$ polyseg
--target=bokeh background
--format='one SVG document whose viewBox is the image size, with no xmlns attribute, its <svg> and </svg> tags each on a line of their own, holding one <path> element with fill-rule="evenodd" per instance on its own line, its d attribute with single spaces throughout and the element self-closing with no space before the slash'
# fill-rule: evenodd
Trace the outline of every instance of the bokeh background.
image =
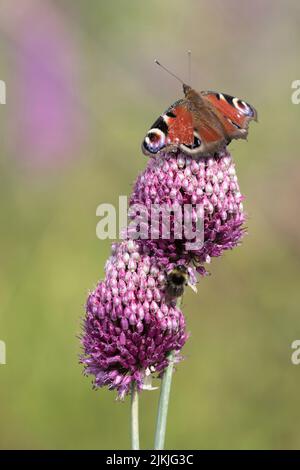
<svg viewBox="0 0 300 470">
<path fill-rule="evenodd" d="M 92 391 L 90 379 L 82 376 L 82 368 L 78 365 L 80 321 L 87 293 L 103 275 L 105 261 L 110 251 L 110 242 L 96 239 L 96 207 L 103 202 L 117 204 L 119 194 L 129 194 L 138 172 L 146 166 L 146 159 L 140 152 L 140 143 L 148 127 L 167 106 L 182 95 L 180 85 L 153 64 L 155 56 L 183 77 L 187 76 L 187 48 L 193 52 L 192 81 L 197 89 L 214 89 L 244 98 L 258 109 L 260 123 L 251 125 L 248 142 L 232 142 L 231 150 L 236 162 L 241 188 L 246 197 L 249 233 L 242 246 L 214 261 L 210 267 L 211 276 L 200 281 L 197 295 L 188 292 L 183 301 L 191 336 L 184 350 L 186 360 L 178 366 L 174 379 L 170 405 L 166 447 L 173 449 L 230 448 L 245 449 L 300 448 L 300 368 L 291 363 L 291 341 L 300 338 L 299 306 L 300 302 L 299 275 L 300 234 L 299 213 L 300 180 L 299 137 L 300 107 L 291 103 L 291 82 L 300 78 L 299 40 L 300 6 L 298 0 L 225 0 L 151 0 L 147 1 L 61 0 L 2 0 L 0 12 L 0 78 L 7 84 L 7 104 L 0 106 L 0 202 L 1 208 L 0 337 L 7 345 L 7 365 L 0 365 L 0 448 L 77 449 L 129 449 L 129 401 L 115 402 L 115 394 L 106 390 Z M 143 448 L 152 448 L 156 408 L 159 392 L 143 392 L 141 399 L 141 438 Z"/>
</svg>

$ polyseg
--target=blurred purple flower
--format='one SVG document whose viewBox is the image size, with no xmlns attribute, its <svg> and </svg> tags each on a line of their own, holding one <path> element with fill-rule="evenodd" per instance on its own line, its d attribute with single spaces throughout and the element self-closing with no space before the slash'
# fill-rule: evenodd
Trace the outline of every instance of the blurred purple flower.
<svg viewBox="0 0 300 470">
<path fill-rule="evenodd" d="M 85 127 L 84 123 L 85 117 L 78 100 L 79 81 L 77 63 L 77 53 L 71 32 L 63 14 L 52 3 L 32 1 L 18 13 L 11 9 L 8 18 L 11 24 L 8 33 L 11 39 L 16 46 L 15 58 L 14 89 L 11 93 L 11 101 L 13 101 L 12 130 L 15 134 L 16 150 L 17 154 L 24 155 L 35 164 L 49 166 L 73 156 L 83 139 Z"/>
</svg>

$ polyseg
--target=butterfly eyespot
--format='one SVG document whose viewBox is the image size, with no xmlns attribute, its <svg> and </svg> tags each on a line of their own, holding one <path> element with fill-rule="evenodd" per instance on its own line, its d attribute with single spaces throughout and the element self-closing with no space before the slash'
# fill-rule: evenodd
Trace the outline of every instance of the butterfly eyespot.
<svg viewBox="0 0 300 470">
<path fill-rule="evenodd" d="M 246 116 L 254 117 L 255 115 L 255 111 L 250 105 L 243 101 L 241 101 L 241 102 L 244 107 L 244 113 L 248 115 Z"/>
<path fill-rule="evenodd" d="M 145 150 L 151 153 L 157 153 L 161 148 L 165 146 L 165 139 L 166 141 L 165 134 L 159 129 L 151 129 L 146 136 L 143 143 L 143 148 L 144 146 Z"/>
<path fill-rule="evenodd" d="M 237 98 L 234 98 L 232 102 L 236 109 L 240 110 L 241 111 L 243 115 L 252 116 L 254 115 L 254 113 L 250 106 L 245 102 Z"/>
</svg>

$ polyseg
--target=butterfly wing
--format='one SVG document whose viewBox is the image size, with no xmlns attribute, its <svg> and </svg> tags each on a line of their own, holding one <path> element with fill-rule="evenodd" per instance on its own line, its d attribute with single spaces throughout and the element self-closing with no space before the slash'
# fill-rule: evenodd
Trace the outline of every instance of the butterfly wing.
<svg viewBox="0 0 300 470">
<path fill-rule="evenodd" d="M 177 101 L 164 112 L 153 124 L 143 140 L 142 147 L 142 151 L 147 155 L 153 155 L 158 154 L 161 150 L 168 151 L 176 150 L 182 142 L 187 145 L 193 145 L 194 138 L 193 117 L 188 108 L 186 100 L 182 99 Z"/>
<path fill-rule="evenodd" d="M 183 152 L 193 156 L 206 156 L 213 155 L 229 144 L 232 139 L 247 138 L 248 127 L 250 120 L 257 120 L 257 112 L 251 105 L 240 99 L 226 94 L 208 91 L 199 93 L 187 86 L 186 97 L 193 119 L 194 136 L 198 137 L 198 145 L 188 146 L 182 143 L 180 147 Z"/>
<path fill-rule="evenodd" d="M 238 98 L 222 93 L 208 91 L 204 92 L 201 92 L 201 96 L 210 103 L 217 112 L 219 119 L 225 130 L 229 141 L 234 138 L 236 139 L 241 138 L 246 138 L 248 133 L 248 126 L 250 121 L 253 120 L 257 121 L 257 113 L 254 107 L 248 103 Z"/>
</svg>

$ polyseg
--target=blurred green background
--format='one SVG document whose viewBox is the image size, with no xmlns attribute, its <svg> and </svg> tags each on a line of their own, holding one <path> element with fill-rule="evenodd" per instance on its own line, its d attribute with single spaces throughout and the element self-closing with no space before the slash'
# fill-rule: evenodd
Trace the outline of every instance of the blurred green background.
<svg viewBox="0 0 300 470">
<path fill-rule="evenodd" d="M 259 124 L 250 125 L 249 142 L 234 142 L 229 146 L 236 162 L 241 189 L 246 196 L 249 233 L 242 246 L 214 261 L 209 269 L 213 275 L 200 281 L 197 295 L 188 292 L 183 302 L 191 336 L 184 349 L 186 360 L 180 364 L 174 377 L 169 414 L 166 447 L 177 449 L 254 448 L 283 449 L 300 448 L 300 367 L 291 364 L 291 341 L 300 338 L 299 305 L 300 298 L 299 279 L 300 225 L 298 220 L 300 187 L 299 130 L 300 107 L 291 103 L 291 82 L 300 78 L 300 5 L 298 1 L 178 0 L 121 1 L 107 2 L 103 0 L 18 1 L 2 0 L 0 12 L 0 79 L 5 80 L 7 88 L 7 104 L 0 106 L 1 203 L 0 338 L 7 343 L 7 364 L 0 367 L 0 448 L 79 449 L 129 449 L 129 401 L 115 402 L 115 394 L 106 390 L 92 391 L 90 378 L 85 378 L 78 363 L 80 322 L 87 293 L 103 275 L 105 261 L 110 253 L 110 242 L 96 239 L 96 208 L 101 202 L 117 203 L 119 194 L 129 194 L 137 174 L 147 164 L 139 146 L 146 131 L 159 114 L 182 95 L 179 84 L 152 64 L 156 57 L 185 79 L 187 72 L 186 49 L 193 52 L 192 77 L 195 88 L 216 90 L 244 98 L 258 108 Z M 158 391 L 143 393 L 141 397 L 141 438 L 144 449 L 152 447 Z"/>
</svg>

